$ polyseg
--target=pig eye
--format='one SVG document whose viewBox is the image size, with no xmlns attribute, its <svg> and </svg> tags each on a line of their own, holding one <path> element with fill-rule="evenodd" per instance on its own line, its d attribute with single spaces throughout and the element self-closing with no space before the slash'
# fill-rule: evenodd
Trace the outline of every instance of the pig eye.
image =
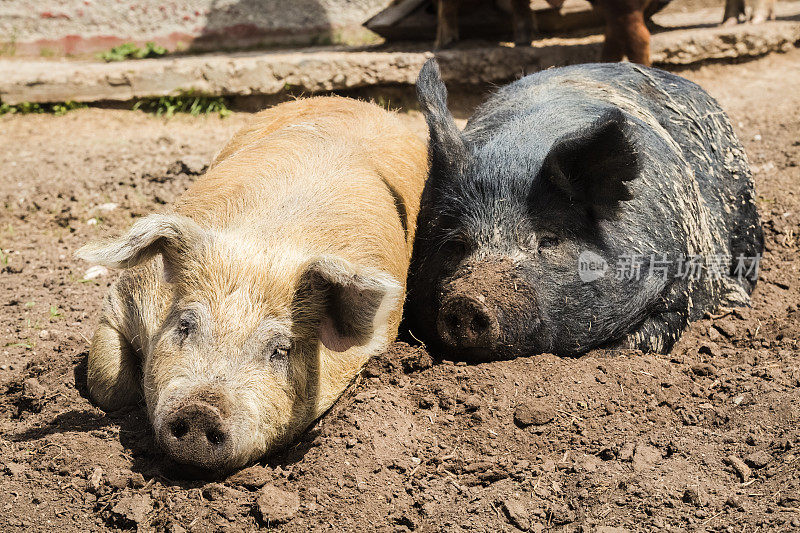
<svg viewBox="0 0 800 533">
<path fill-rule="evenodd" d="M 267 349 L 268 360 L 270 365 L 275 373 L 284 378 L 288 378 L 288 360 L 290 349 L 290 344 L 281 342 L 281 343 L 272 346 Z"/>
<path fill-rule="evenodd" d="M 549 235 L 547 236 L 543 236 L 539 239 L 538 246 L 539 251 L 544 250 L 542 249 L 552 248 L 558 245 L 560 241 L 557 237 Z"/>
<path fill-rule="evenodd" d="M 447 242 L 444 247 L 449 255 L 455 257 L 459 257 L 463 256 L 467 253 L 468 245 L 464 239 L 460 238 L 455 238 Z"/>
<path fill-rule="evenodd" d="M 190 335 L 195 331 L 197 327 L 197 323 L 196 318 L 193 313 L 186 313 L 180 318 L 177 329 L 177 334 L 181 342 L 182 342 Z"/>
<path fill-rule="evenodd" d="M 272 350 L 272 352 L 269 357 L 270 363 L 275 363 L 288 359 L 289 348 L 285 347 L 277 347 Z"/>
</svg>

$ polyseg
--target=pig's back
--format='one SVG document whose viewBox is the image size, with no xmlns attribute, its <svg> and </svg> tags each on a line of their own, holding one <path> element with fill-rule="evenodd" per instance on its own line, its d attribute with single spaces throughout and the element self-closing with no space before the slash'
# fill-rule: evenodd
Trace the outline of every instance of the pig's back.
<svg viewBox="0 0 800 533">
<path fill-rule="evenodd" d="M 696 182 L 710 212 L 710 225 L 715 225 L 725 239 L 726 248 L 718 251 L 719 255 L 731 255 L 735 262 L 737 256 L 754 257 L 763 252 L 763 235 L 755 200 L 755 192 L 750 169 L 745 151 L 735 134 L 729 119 L 718 103 L 699 86 L 681 77 L 657 69 L 635 66 L 630 80 L 622 78 L 627 89 L 641 94 L 648 108 L 680 146 L 684 156 L 693 169 Z M 742 279 L 748 292 L 752 291 L 756 281 L 749 279 Z"/>
<path fill-rule="evenodd" d="M 406 127 L 397 116 L 374 105 L 349 99 L 332 97 L 300 100 L 277 106 L 259 114 L 224 147 L 208 171 L 182 197 L 176 209 L 208 227 L 248 233 L 266 247 L 291 246 L 314 254 L 325 253 L 336 254 L 357 263 L 387 270 L 404 282 L 421 192 L 427 172 L 426 145 Z"/>
<path fill-rule="evenodd" d="M 499 107 L 487 104 L 487 114 L 468 124 L 466 132 L 490 128 L 503 120 L 503 116 L 526 112 L 540 122 L 548 116 L 552 128 L 561 128 L 572 121 L 590 121 L 611 105 L 646 124 L 660 135 L 666 134 L 674 141 L 688 165 L 693 169 L 695 183 L 710 213 L 708 222 L 714 232 L 721 236 L 718 254 L 751 257 L 762 252 L 763 238 L 756 207 L 750 170 L 744 150 L 735 136 L 728 118 L 717 102 L 699 86 L 683 78 L 660 70 L 627 63 L 578 65 L 549 70 L 528 76 L 500 90 L 494 98 L 505 103 Z M 750 292 L 753 284 L 745 281 L 745 288 Z"/>
</svg>

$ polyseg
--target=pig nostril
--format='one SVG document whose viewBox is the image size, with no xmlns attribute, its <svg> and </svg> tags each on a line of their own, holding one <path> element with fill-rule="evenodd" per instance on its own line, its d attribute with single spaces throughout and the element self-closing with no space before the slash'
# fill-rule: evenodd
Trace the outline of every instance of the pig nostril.
<svg viewBox="0 0 800 533">
<path fill-rule="evenodd" d="M 168 412 L 163 424 L 158 426 L 156 438 L 159 445 L 172 459 L 182 463 L 199 466 L 205 469 L 215 470 L 222 467 L 233 457 L 234 447 L 237 442 L 234 438 L 231 420 L 221 413 L 226 406 L 222 401 L 215 404 L 205 401 L 209 397 L 208 393 L 198 398 L 201 394 L 195 392 L 196 396 L 185 399 L 179 405 Z"/>
<path fill-rule="evenodd" d="M 183 420 L 177 420 L 170 425 L 170 430 L 172 434 L 175 438 L 180 439 L 188 433 L 189 429 L 188 424 Z"/>
<path fill-rule="evenodd" d="M 209 442 L 214 445 L 218 445 L 224 442 L 226 438 L 226 434 L 221 431 L 215 429 L 211 429 L 206 432 L 206 437 Z"/>
<path fill-rule="evenodd" d="M 460 321 L 457 315 L 451 313 L 446 319 L 450 331 L 454 333 L 458 331 L 460 325 Z"/>
<path fill-rule="evenodd" d="M 474 318 L 472 324 L 472 328 L 474 332 L 479 333 L 488 330 L 490 327 L 490 323 L 488 319 L 489 318 L 482 314 L 477 314 Z"/>
<path fill-rule="evenodd" d="M 439 334 L 440 340 L 451 348 L 460 349 L 493 349 L 499 338 L 499 325 L 493 312 L 484 302 L 468 296 L 456 295 L 445 300 L 438 317 L 436 326 Z"/>
</svg>

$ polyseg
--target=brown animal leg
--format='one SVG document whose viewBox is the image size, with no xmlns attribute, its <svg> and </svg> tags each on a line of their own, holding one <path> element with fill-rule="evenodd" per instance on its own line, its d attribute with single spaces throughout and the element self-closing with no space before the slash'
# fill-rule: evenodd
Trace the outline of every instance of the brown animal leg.
<svg viewBox="0 0 800 533">
<path fill-rule="evenodd" d="M 603 48 L 602 60 L 607 63 L 615 63 L 622 60 L 625 56 L 625 26 L 622 24 L 621 17 L 611 11 L 609 2 L 602 1 L 597 3 L 603 13 L 603 17 L 606 21 L 606 32 Z"/>
<path fill-rule="evenodd" d="M 650 35 L 649 31 L 646 27 L 642 11 L 638 11 L 625 17 L 624 23 L 625 51 L 629 61 L 641 64 L 647 66 L 651 66 L 650 53 Z"/>
<path fill-rule="evenodd" d="M 606 13 L 606 19 L 605 38 L 602 53 L 602 62 L 617 62 L 623 60 L 625 53 L 625 41 L 623 31 L 623 26 L 617 21 L 613 19 Z"/>
<path fill-rule="evenodd" d="M 434 45 L 435 49 L 445 48 L 459 40 L 458 17 L 458 8 L 459 0 L 439 0 L 438 7 L 437 35 Z"/>
<path fill-rule="evenodd" d="M 97 330 L 92 340 L 88 359 L 87 376 L 87 383 L 90 394 L 100 407 L 107 411 L 114 411 L 127 406 L 136 404 L 142 397 L 140 385 L 141 380 L 137 374 L 139 363 L 138 356 L 123 335 L 104 319 Z"/>
<path fill-rule="evenodd" d="M 511 4 L 514 41 L 516 45 L 530 45 L 532 40 L 534 19 L 530 4 L 530 0 L 512 0 Z"/>
<path fill-rule="evenodd" d="M 723 26 L 729 26 L 737 24 L 740 16 L 744 16 L 745 12 L 745 0 L 726 0 L 725 9 L 723 19 Z"/>
<path fill-rule="evenodd" d="M 605 39 L 602 56 L 603 61 L 610 62 L 620 61 L 626 55 L 630 61 L 650 66 L 650 34 L 645 24 L 644 11 L 648 5 L 648 0 L 597 0 L 597 6 L 602 12 L 606 22 Z"/>
</svg>

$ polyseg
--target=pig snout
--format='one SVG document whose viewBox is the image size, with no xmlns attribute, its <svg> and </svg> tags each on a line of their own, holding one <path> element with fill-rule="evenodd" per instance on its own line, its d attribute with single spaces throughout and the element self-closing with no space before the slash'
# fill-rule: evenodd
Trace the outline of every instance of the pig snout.
<svg viewBox="0 0 800 533">
<path fill-rule="evenodd" d="M 218 406 L 199 399 L 185 401 L 171 410 L 166 414 L 157 436 L 163 448 L 176 461 L 209 469 L 219 469 L 229 462 L 233 456 L 234 449 L 230 423 L 222 414 Z"/>
<path fill-rule="evenodd" d="M 437 327 L 441 340 L 449 347 L 455 349 L 483 349 L 492 350 L 496 348 L 500 338 L 500 327 L 496 314 L 483 302 L 478 299 L 467 295 L 460 294 L 447 297 L 444 301 L 438 316 Z"/>
<path fill-rule="evenodd" d="M 446 351 L 456 356 L 479 360 L 510 357 L 516 355 L 513 347 L 531 342 L 542 342 L 542 322 L 538 309 L 537 300 L 531 284 L 522 276 L 517 265 L 510 258 L 503 256 L 488 256 L 466 265 L 447 281 L 441 288 L 440 304 L 436 318 L 436 331 L 439 342 Z"/>
</svg>

